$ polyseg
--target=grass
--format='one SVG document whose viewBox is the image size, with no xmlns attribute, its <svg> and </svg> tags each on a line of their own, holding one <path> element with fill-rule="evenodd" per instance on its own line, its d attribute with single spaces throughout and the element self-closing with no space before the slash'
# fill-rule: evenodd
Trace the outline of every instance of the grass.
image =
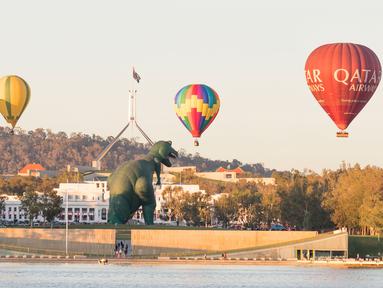
<svg viewBox="0 0 383 288">
<path fill-rule="evenodd" d="M 349 257 L 353 257 L 353 258 L 357 257 L 357 254 L 359 254 L 359 257 L 365 257 L 366 255 L 375 256 L 382 255 L 383 253 L 383 241 L 382 237 L 374 236 L 354 236 L 350 235 L 348 239 L 349 239 Z"/>
</svg>

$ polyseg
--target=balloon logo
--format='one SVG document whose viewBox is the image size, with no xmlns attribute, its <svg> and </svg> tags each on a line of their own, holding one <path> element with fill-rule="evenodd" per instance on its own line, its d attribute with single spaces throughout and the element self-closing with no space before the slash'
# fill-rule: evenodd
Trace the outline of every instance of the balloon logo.
<svg viewBox="0 0 383 288">
<path fill-rule="evenodd" d="M 192 84 L 184 87 L 176 94 L 174 104 L 175 112 L 182 123 L 195 139 L 194 144 L 195 146 L 199 146 L 199 142 L 197 140 L 213 121 L 217 115 L 220 107 L 220 100 L 218 94 L 213 89 L 206 85 L 202 84 Z"/>
<path fill-rule="evenodd" d="M 378 58 L 372 50 L 362 45 L 349 43 L 335 43 L 321 46 L 314 50 L 309 56 L 306 62 L 305 69 L 305 73 L 307 84 L 313 95 L 332 120 L 341 131 L 337 133 L 337 137 L 348 137 L 348 133 L 344 131 L 372 97 L 381 79 L 381 66 Z"/>
<path fill-rule="evenodd" d="M 17 76 L 14 75 L 10 76 L 5 76 L 0 79 L 0 112 L 8 123 L 12 124 L 12 131 L 25 109 L 28 104 L 30 97 L 30 89 L 27 83 L 21 78 Z"/>
</svg>

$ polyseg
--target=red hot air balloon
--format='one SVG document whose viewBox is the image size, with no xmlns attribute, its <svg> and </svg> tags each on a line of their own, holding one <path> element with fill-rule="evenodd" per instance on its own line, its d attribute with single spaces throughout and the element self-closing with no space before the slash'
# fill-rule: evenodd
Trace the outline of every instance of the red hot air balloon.
<svg viewBox="0 0 383 288">
<path fill-rule="evenodd" d="M 307 84 L 315 98 L 341 131 L 337 133 L 337 137 L 348 137 L 348 133 L 344 131 L 363 108 L 371 98 L 377 88 L 381 78 L 381 66 L 378 58 L 372 50 L 365 46 L 357 44 L 347 43 L 335 43 L 321 46 L 314 50 L 309 56 L 306 62 L 305 69 L 305 73 Z"/>
</svg>

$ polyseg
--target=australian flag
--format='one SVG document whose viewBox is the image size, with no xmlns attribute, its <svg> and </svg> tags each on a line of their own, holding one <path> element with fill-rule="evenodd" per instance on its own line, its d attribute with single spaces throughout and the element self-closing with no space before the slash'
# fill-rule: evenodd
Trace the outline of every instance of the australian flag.
<svg viewBox="0 0 383 288">
<path fill-rule="evenodd" d="M 141 78 L 137 72 L 135 70 L 133 66 L 133 77 L 137 82 L 138 84 L 140 82 Z"/>
</svg>

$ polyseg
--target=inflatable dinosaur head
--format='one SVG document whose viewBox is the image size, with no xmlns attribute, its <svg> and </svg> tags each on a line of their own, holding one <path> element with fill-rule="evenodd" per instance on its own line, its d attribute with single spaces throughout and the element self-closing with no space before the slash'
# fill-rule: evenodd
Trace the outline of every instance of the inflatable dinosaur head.
<svg viewBox="0 0 383 288">
<path fill-rule="evenodd" d="M 157 141 L 151 148 L 149 152 L 149 155 L 151 155 L 156 163 L 161 163 L 168 167 L 172 167 L 172 163 L 170 162 L 170 158 L 174 158 L 178 157 L 178 152 L 172 148 L 172 142 L 170 141 Z"/>
</svg>

